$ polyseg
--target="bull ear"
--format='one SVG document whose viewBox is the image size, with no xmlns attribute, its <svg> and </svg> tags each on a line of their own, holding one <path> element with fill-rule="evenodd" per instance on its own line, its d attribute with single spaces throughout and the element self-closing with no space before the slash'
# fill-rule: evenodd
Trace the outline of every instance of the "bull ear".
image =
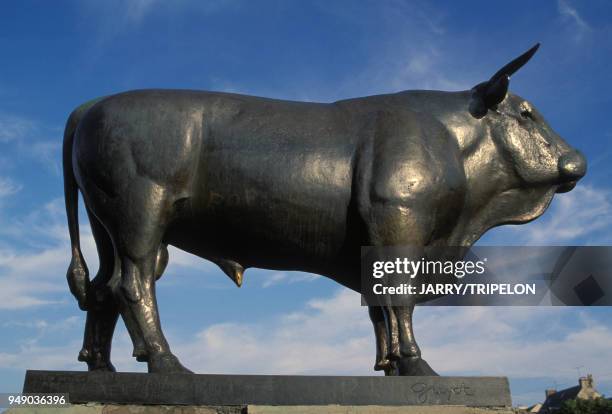
<svg viewBox="0 0 612 414">
<path fill-rule="evenodd" d="M 485 103 L 484 98 L 481 94 L 476 92 L 477 86 L 473 90 L 472 96 L 470 100 L 469 107 L 469 111 L 472 116 L 478 119 L 480 119 L 486 115 L 488 111 L 488 109 Z"/>
<path fill-rule="evenodd" d="M 499 70 L 486 82 L 481 83 L 472 88 L 472 95 L 469 107 L 469 111 L 474 117 L 479 119 L 485 116 L 489 109 L 493 109 L 504 100 L 508 91 L 510 76 L 528 62 L 535 53 L 539 47 L 539 42 L 527 51 L 507 64 Z"/>
<path fill-rule="evenodd" d="M 493 109 L 504 100 L 507 94 L 509 85 L 509 76 L 503 75 L 489 85 L 484 95 L 484 103 L 487 109 Z"/>
</svg>

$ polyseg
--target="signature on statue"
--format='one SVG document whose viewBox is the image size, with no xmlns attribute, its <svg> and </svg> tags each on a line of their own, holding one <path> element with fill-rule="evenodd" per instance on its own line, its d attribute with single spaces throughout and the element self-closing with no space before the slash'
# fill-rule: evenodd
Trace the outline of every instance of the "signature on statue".
<svg viewBox="0 0 612 414">
<path fill-rule="evenodd" d="M 450 402 L 453 396 L 459 395 L 472 396 L 474 395 L 473 389 L 462 382 L 461 384 L 454 386 L 450 386 L 432 385 L 420 382 L 413 384 L 411 390 L 417 395 L 417 402 L 421 404 L 434 401 L 439 402 Z"/>
</svg>

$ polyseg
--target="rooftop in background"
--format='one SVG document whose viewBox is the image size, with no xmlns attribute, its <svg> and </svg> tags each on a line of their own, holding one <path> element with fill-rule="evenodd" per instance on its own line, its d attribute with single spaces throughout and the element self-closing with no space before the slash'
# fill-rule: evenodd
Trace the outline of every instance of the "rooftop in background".
<svg viewBox="0 0 612 414">
<path fill-rule="evenodd" d="M 542 405 L 539 411 L 531 411 L 533 412 L 544 413 L 553 412 L 559 409 L 565 401 L 579 399 L 592 400 L 604 397 L 595 389 L 592 375 L 589 374 L 585 377 L 580 377 L 579 382 L 577 386 L 572 387 L 558 391 L 554 389 L 547 389 L 545 392 L 546 399 Z"/>
</svg>

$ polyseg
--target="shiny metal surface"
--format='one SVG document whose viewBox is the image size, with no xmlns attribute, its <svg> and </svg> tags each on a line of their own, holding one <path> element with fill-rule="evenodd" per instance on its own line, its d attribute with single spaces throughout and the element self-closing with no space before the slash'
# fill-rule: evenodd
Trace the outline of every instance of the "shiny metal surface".
<svg viewBox="0 0 612 414">
<path fill-rule="evenodd" d="M 355 291 L 360 291 L 359 257 L 361 245 L 470 246 L 489 228 L 506 223 L 524 223 L 542 215 L 556 192 L 569 191 L 586 172 L 586 159 L 553 131 L 529 101 L 508 92 L 509 79 L 535 52 L 536 46 L 498 71 L 491 79 L 463 92 L 410 91 L 325 103 L 295 102 L 224 93 L 178 90 L 143 90 L 126 92 L 85 103 L 69 116 L 64 139 L 64 170 L 66 203 L 73 257 L 67 275 L 69 286 L 87 316 L 84 345 L 79 357 L 92 370 L 114 370 L 109 358 L 112 336 L 118 316 L 122 315 L 134 344 L 134 357 L 148 363 L 150 373 L 187 371 L 172 353 L 161 329 L 155 294 L 155 281 L 161 276 L 168 261 L 168 243 L 216 263 L 239 287 L 247 267 L 307 271 L 327 276 Z M 382 306 L 369 308 L 378 346 L 375 368 L 391 375 L 431 375 L 436 374 L 421 357 L 412 326 L 413 305 L 403 308 Z M 91 282 L 79 246 L 77 202 L 79 190 L 84 199 L 100 257 L 101 268 Z"/>
</svg>

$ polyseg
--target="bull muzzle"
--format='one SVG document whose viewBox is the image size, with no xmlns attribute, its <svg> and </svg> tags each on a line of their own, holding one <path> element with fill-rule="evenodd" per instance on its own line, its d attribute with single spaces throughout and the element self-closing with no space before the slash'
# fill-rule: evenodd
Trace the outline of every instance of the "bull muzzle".
<svg viewBox="0 0 612 414">
<path fill-rule="evenodd" d="M 557 190 L 558 193 L 563 193 L 572 190 L 575 186 L 578 180 L 582 178 L 586 174 L 587 166 L 587 162 L 584 156 L 578 151 L 573 151 L 560 157 L 558 163 L 558 168 L 560 176 L 560 184 Z"/>
</svg>

